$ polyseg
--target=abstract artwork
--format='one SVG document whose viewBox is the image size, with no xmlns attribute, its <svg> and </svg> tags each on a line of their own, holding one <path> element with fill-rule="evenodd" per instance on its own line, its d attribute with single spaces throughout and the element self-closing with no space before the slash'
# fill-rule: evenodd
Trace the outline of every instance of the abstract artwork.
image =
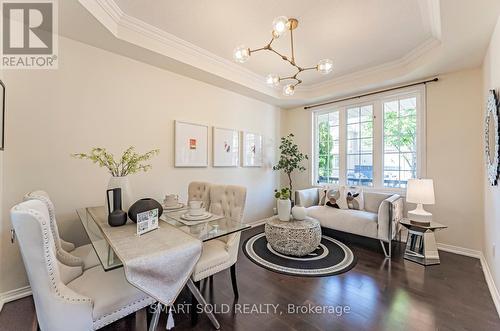
<svg viewBox="0 0 500 331">
<path fill-rule="evenodd" d="M 261 167 L 263 162 L 262 150 L 263 140 L 262 135 L 254 133 L 247 132 L 243 132 L 243 167 Z"/>
<path fill-rule="evenodd" d="M 214 127 L 213 130 L 213 167 L 237 167 L 239 164 L 239 155 L 240 151 L 239 146 L 239 135 L 238 131 L 230 129 L 226 129 Z"/>
<path fill-rule="evenodd" d="M 208 126 L 183 122 L 179 121 L 175 121 L 175 167 L 208 167 Z"/>
</svg>

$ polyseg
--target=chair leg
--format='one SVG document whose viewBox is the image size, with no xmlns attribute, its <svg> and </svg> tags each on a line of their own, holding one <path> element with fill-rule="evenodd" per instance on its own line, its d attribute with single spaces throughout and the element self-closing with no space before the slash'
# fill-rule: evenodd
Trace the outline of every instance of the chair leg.
<svg viewBox="0 0 500 331">
<path fill-rule="evenodd" d="M 198 317 L 197 308 L 198 303 L 194 295 L 195 294 L 191 294 L 191 322 L 192 326 L 195 326 L 196 325 L 198 321 Z M 194 282 L 195 286 L 199 289 L 200 289 L 200 281 L 196 281 L 198 282 Z"/>
<path fill-rule="evenodd" d="M 388 250 L 386 250 L 384 242 L 381 240 L 379 240 L 383 250 L 384 254 L 386 258 L 391 258 L 391 245 L 392 247 L 391 240 L 388 244 Z"/>
<path fill-rule="evenodd" d="M 153 316 L 153 311 L 152 313 L 151 308 L 152 307 L 148 306 L 144 309 L 146 309 L 146 319 L 147 329 L 149 329 L 149 327 L 150 327 Z"/>
<path fill-rule="evenodd" d="M 238 286 L 237 288 L 236 270 L 236 263 L 230 267 L 230 270 L 232 285 L 235 298 L 237 298 L 239 297 Z"/>
</svg>

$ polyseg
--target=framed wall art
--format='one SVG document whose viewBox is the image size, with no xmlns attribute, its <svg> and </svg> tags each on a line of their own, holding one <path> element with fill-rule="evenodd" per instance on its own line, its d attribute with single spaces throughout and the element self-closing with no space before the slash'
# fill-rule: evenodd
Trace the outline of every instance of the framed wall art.
<svg viewBox="0 0 500 331">
<path fill-rule="evenodd" d="M 243 157 L 243 167 L 261 167 L 263 163 L 263 157 L 262 153 L 263 145 L 263 140 L 262 135 L 255 133 L 247 132 L 243 132 L 243 140 L 242 138 L 243 149 L 242 153 Z"/>
<path fill-rule="evenodd" d="M 239 132 L 236 130 L 213 127 L 213 167 L 237 167 L 239 164 L 239 157 L 240 153 L 239 142 Z"/>
<path fill-rule="evenodd" d="M 175 121 L 175 167 L 208 167 L 208 126 L 184 122 L 179 121 Z"/>
<path fill-rule="evenodd" d="M 0 150 L 4 151 L 5 143 L 5 101 L 6 89 L 4 84 L 0 79 L 0 89 L 1 87 L 0 96 L 1 97 L 0 104 L 1 109 L 0 118 L 0 122 L 1 120 L 0 127 Z"/>
</svg>

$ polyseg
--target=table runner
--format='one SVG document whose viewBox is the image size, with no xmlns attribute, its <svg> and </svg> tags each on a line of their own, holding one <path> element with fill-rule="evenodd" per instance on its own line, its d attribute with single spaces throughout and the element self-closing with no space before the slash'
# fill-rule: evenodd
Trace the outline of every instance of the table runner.
<svg viewBox="0 0 500 331">
<path fill-rule="evenodd" d="M 171 225 L 164 222 L 160 223 L 160 228 L 140 236 L 136 235 L 136 223 L 131 223 L 118 227 L 111 227 L 107 222 L 107 212 L 104 207 L 93 207 L 87 209 L 103 233 L 113 250 L 123 263 L 126 277 L 130 283 L 165 305 L 171 305 L 188 280 L 196 263 L 201 256 L 202 242 L 196 239 Z"/>
</svg>

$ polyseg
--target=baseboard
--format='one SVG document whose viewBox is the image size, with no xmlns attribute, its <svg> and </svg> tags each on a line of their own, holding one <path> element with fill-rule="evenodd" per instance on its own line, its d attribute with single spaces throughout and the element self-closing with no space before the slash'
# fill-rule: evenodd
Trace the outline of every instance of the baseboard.
<svg viewBox="0 0 500 331">
<path fill-rule="evenodd" d="M 2 309 L 4 304 L 13 301 L 29 296 L 32 294 L 30 286 L 26 286 L 24 287 L 23 287 L 6 292 L 0 294 L 0 312 Z"/>
<path fill-rule="evenodd" d="M 266 219 L 263 219 L 247 223 L 253 228 L 254 227 L 255 227 L 265 224 L 269 218 L 264 218 Z"/>
<path fill-rule="evenodd" d="M 438 250 L 442 250 L 443 251 L 457 254 L 475 258 L 480 259 L 482 255 L 482 252 L 480 251 L 470 249 L 457 246 L 439 243 L 436 245 L 438 246 Z"/>
<path fill-rule="evenodd" d="M 500 293 L 498 289 L 495 284 L 494 280 L 484 254 L 481 251 L 480 260 L 481 264 L 486 281 L 487 284 L 489 289 L 499 317 L 500 317 Z"/>
</svg>

